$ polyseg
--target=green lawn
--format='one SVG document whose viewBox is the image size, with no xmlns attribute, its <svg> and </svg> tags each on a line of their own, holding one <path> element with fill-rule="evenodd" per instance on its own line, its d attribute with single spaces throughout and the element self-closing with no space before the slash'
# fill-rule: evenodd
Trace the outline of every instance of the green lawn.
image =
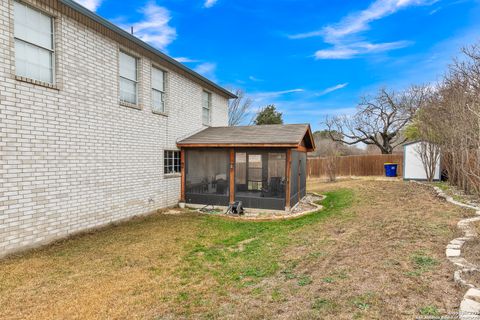
<svg viewBox="0 0 480 320">
<path fill-rule="evenodd" d="M 444 257 L 445 244 L 456 234 L 456 221 L 466 212 L 441 202 L 428 190 L 418 186 L 401 182 L 348 181 L 334 184 L 310 184 L 310 189 L 326 194 L 323 210 L 297 219 L 266 222 L 238 221 L 184 211 L 181 215 L 157 214 L 82 235 L 0 261 L 0 303 L 4 317 L 10 319 L 34 318 L 39 319 L 65 318 L 94 319 L 279 319 L 412 319 L 415 315 L 443 313 L 454 310 L 462 294 L 452 281 L 453 268 Z"/>
</svg>

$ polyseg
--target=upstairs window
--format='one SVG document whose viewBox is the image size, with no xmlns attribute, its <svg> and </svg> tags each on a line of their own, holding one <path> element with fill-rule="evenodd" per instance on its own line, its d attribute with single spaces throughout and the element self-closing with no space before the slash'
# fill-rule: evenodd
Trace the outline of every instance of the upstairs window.
<svg viewBox="0 0 480 320">
<path fill-rule="evenodd" d="M 119 59 L 120 91 L 120 102 L 126 102 L 132 104 L 137 104 L 138 82 L 137 60 L 138 59 L 134 57 L 123 52 L 120 52 Z"/>
<path fill-rule="evenodd" d="M 203 91 L 202 100 L 202 121 L 204 125 L 210 125 L 210 120 L 211 102 L 211 93 L 207 92 L 208 91 Z"/>
<path fill-rule="evenodd" d="M 152 70 L 152 107 L 154 111 L 164 113 L 165 111 L 165 84 L 166 72 L 160 69 L 153 67 Z"/>
<path fill-rule="evenodd" d="M 39 81 L 53 84 L 54 80 L 54 47 L 53 24 L 53 18 L 28 6 L 15 1 L 14 4 L 14 29 L 15 51 L 15 61 L 16 75 Z"/>
<path fill-rule="evenodd" d="M 164 174 L 171 174 L 180 173 L 181 171 L 180 155 L 180 151 L 175 151 L 165 150 L 164 153 Z"/>
</svg>

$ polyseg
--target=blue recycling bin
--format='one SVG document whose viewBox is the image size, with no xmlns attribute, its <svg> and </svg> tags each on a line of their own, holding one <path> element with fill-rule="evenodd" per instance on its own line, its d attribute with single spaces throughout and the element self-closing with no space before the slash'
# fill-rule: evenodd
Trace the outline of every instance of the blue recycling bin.
<svg viewBox="0 0 480 320">
<path fill-rule="evenodd" d="M 397 170 L 398 164 L 394 163 L 384 163 L 385 173 L 386 176 L 389 177 L 397 177 Z"/>
</svg>

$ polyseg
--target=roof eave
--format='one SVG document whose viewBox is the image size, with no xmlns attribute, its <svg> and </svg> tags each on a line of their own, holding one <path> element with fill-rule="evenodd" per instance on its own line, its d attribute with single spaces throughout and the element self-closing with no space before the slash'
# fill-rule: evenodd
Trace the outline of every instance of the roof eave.
<svg viewBox="0 0 480 320">
<path fill-rule="evenodd" d="M 299 147 L 297 143 L 187 143 L 177 142 L 177 146 L 181 148 L 216 148 L 220 147 L 229 148 L 233 147 L 244 148 L 263 148 L 267 147 L 284 148 L 295 148 Z"/>
<path fill-rule="evenodd" d="M 211 86 L 212 86 L 224 94 L 228 97 L 234 99 L 238 97 L 229 91 L 206 78 L 194 71 L 172 58 L 158 50 L 141 40 L 105 19 L 72 0 L 58 0 L 63 4 L 68 7 L 84 15 L 101 24 L 112 31 L 117 33 L 147 50 L 158 56 L 168 62 L 188 73 L 201 81 L 206 83 Z"/>
</svg>

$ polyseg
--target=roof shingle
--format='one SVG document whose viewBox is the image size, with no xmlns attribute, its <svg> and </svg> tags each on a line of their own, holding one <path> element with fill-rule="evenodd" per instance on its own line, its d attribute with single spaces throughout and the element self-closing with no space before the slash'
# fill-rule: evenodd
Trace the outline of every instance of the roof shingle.
<svg viewBox="0 0 480 320">
<path fill-rule="evenodd" d="M 307 124 L 287 124 L 285 125 L 269 125 L 247 126 L 225 127 L 210 127 L 177 142 L 178 146 L 187 145 L 243 145 L 247 146 L 252 145 L 290 145 L 295 146 L 300 144 L 311 126 Z"/>
</svg>

